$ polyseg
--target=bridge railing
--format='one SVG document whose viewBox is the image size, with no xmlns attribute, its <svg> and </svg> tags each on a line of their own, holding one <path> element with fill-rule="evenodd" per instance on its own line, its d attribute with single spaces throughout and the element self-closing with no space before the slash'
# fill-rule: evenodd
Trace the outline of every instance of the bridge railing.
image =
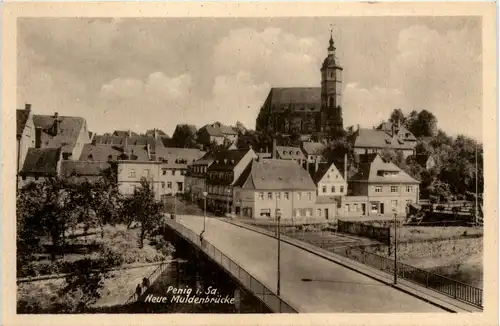
<svg viewBox="0 0 500 326">
<path fill-rule="evenodd" d="M 268 288 L 256 279 L 248 272 L 206 240 L 201 240 L 199 235 L 189 229 L 178 223 L 167 220 L 167 224 L 186 239 L 191 242 L 199 248 L 211 259 L 223 268 L 239 282 L 243 287 L 247 289 L 269 308 L 272 312 L 289 313 L 295 313 L 299 312 Z"/>
<path fill-rule="evenodd" d="M 455 299 L 463 301 L 478 307 L 482 307 L 483 294 L 483 290 L 479 288 L 459 282 L 449 278 L 436 274 L 397 261 L 397 275 L 401 278 L 447 295 Z M 336 253 L 348 258 L 388 273 L 394 274 L 394 260 L 389 258 L 365 251 L 360 248 L 352 247 L 343 247 L 332 250 Z"/>
</svg>

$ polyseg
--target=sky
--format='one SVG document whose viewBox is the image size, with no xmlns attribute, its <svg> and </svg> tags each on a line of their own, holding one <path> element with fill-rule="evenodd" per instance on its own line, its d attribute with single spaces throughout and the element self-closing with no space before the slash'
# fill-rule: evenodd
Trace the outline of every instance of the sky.
<svg viewBox="0 0 500 326">
<path fill-rule="evenodd" d="M 311 17 L 304 18 L 22 18 L 18 20 L 17 100 L 19 109 L 31 102 L 34 113 L 85 117 L 91 131 L 99 133 L 130 129 L 137 132 L 158 127 L 171 136 L 177 124 L 186 123 L 200 126 L 217 121 L 230 125 L 240 121 L 249 128 L 254 128 L 257 115 L 271 87 L 320 86 L 320 64 L 326 56 L 331 28 L 337 50 L 336 55 L 344 70 L 342 103 L 345 128 L 351 125 L 370 128 L 388 118 L 392 109 L 401 108 L 405 113 L 426 108 L 437 117 L 439 128 L 452 135 L 463 134 L 480 140 L 482 132 L 482 46 L 480 17 Z"/>
</svg>

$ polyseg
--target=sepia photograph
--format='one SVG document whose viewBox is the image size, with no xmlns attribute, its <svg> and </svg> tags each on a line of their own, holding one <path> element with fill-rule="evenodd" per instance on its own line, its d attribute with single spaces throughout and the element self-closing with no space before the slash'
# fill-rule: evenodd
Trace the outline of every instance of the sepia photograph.
<svg viewBox="0 0 500 326">
<path fill-rule="evenodd" d="M 109 11 L 106 16 L 20 16 L 15 19 L 15 97 L 6 122 L 17 127 L 10 143 L 15 180 L 2 188 L 15 200 L 15 243 L 11 243 L 15 285 L 10 297 L 16 315 L 91 314 L 168 314 L 441 313 L 484 313 L 485 305 L 485 224 L 496 228 L 496 215 L 485 208 L 486 189 L 496 196 L 496 178 L 485 176 L 485 142 L 496 144 L 497 131 L 485 129 L 484 75 L 484 44 L 493 39 L 485 37 L 482 15 L 376 15 L 244 16 L 124 17 Z"/>
</svg>

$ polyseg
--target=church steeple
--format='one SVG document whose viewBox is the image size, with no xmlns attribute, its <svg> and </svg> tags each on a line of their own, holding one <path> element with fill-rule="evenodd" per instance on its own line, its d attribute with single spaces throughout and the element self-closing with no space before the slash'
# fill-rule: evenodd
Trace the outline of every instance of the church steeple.
<svg viewBox="0 0 500 326">
<path fill-rule="evenodd" d="M 332 36 L 333 30 L 330 30 L 330 37 L 328 51 L 328 55 L 331 56 L 329 55 L 334 55 L 334 52 L 336 49 L 334 45 L 333 34 Z"/>
</svg>

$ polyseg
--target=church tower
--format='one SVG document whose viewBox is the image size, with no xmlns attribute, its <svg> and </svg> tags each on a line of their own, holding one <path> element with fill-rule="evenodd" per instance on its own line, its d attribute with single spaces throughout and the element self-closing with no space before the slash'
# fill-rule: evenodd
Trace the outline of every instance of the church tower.
<svg viewBox="0 0 500 326">
<path fill-rule="evenodd" d="M 341 103 L 342 77 L 343 68 L 338 63 L 335 56 L 335 49 L 332 33 L 329 41 L 328 54 L 323 63 L 321 69 L 321 103 L 322 131 L 325 136 L 335 137 L 343 133 L 343 123 Z"/>
</svg>

